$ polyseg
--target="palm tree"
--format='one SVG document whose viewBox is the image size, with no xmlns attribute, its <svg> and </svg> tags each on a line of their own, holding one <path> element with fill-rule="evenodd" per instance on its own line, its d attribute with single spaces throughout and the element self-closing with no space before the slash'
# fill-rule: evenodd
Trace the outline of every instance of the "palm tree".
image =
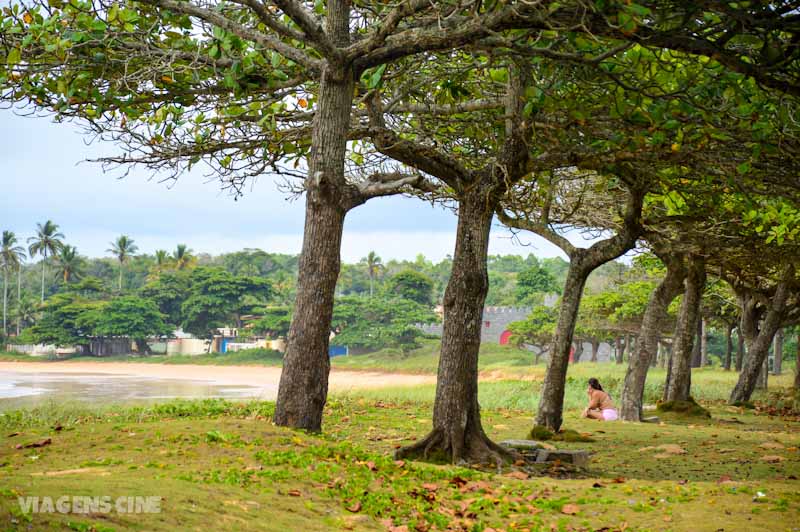
<svg viewBox="0 0 800 532">
<path fill-rule="evenodd" d="M 4 279 L 3 294 L 3 335 L 7 334 L 7 318 L 8 296 L 8 279 L 11 271 L 15 268 L 19 272 L 22 262 L 25 256 L 24 247 L 15 245 L 18 241 L 14 233 L 10 231 L 3 231 L 0 243 L 0 266 L 2 266 Z M 18 272 L 18 287 L 19 285 L 19 274 Z M 18 289 L 18 298 L 19 296 L 19 287 Z"/>
<path fill-rule="evenodd" d="M 80 271 L 82 264 L 82 259 L 78 254 L 75 246 L 65 245 L 61 249 L 56 256 L 56 260 L 59 270 L 56 274 L 57 277 L 61 277 L 65 283 L 69 283 L 74 278 L 76 279 L 80 278 Z"/>
<path fill-rule="evenodd" d="M 178 244 L 172 256 L 176 269 L 181 270 L 185 269 L 193 265 L 196 259 L 192 254 L 192 250 L 184 244 Z"/>
<path fill-rule="evenodd" d="M 28 238 L 29 248 L 29 255 L 32 257 L 38 254 L 43 257 L 42 266 L 41 302 L 44 302 L 45 270 L 46 262 L 48 254 L 53 255 L 63 246 L 62 240 L 65 236 L 58 231 L 58 225 L 49 220 L 42 224 L 37 224 L 36 236 Z"/>
<path fill-rule="evenodd" d="M 368 276 L 370 281 L 370 297 L 374 296 L 373 295 L 373 282 L 379 271 L 383 267 L 381 259 L 374 251 L 370 251 L 367 257 L 362 260 L 366 263 Z"/>
<path fill-rule="evenodd" d="M 35 322 L 38 312 L 38 304 L 31 298 L 26 295 L 24 298 L 18 299 L 17 304 L 16 312 L 18 323 L 22 322 L 29 325 Z"/>
<path fill-rule="evenodd" d="M 147 277 L 148 282 L 158 279 L 162 272 L 166 270 L 171 261 L 171 258 L 167 250 L 160 249 L 155 251 L 154 257 L 155 263 L 150 269 L 150 272 Z"/>
<path fill-rule="evenodd" d="M 124 264 L 128 262 L 133 255 L 138 251 L 138 246 L 135 245 L 134 240 L 126 235 L 120 235 L 116 241 L 111 243 L 111 248 L 107 249 L 106 251 L 114 255 L 120 263 L 119 274 L 119 291 L 122 292 L 122 280 Z"/>
</svg>

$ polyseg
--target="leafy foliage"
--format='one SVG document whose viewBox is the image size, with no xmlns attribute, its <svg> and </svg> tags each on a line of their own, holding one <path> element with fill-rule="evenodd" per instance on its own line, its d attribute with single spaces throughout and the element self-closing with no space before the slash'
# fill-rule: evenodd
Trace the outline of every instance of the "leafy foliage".
<svg viewBox="0 0 800 532">
<path fill-rule="evenodd" d="M 365 298 L 354 296 L 345 296 L 337 299 L 335 303 L 332 322 L 337 335 L 334 341 L 338 344 L 360 349 L 375 350 L 387 347 L 399 347 L 405 350 L 412 349 L 418 346 L 417 340 L 422 336 L 422 332 L 413 325 L 417 323 L 432 323 L 438 321 L 438 316 L 427 307 L 408 299 L 396 298 L 392 299 L 372 298 Z"/>
<path fill-rule="evenodd" d="M 396 274 L 389 278 L 386 284 L 386 291 L 391 296 L 395 296 L 414 301 L 422 305 L 429 305 L 432 303 L 433 291 L 433 281 L 427 276 L 422 273 L 409 269 L 407 269 Z"/>
</svg>

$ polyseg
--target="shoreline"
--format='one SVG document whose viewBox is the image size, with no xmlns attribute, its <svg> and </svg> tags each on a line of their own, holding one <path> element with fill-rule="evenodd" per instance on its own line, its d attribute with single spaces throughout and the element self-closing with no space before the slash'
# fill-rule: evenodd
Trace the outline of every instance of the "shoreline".
<svg viewBox="0 0 800 532">
<path fill-rule="evenodd" d="M 272 386 L 277 387 L 282 368 L 275 366 L 235 365 L 207 365 L 144 363 L 78 361 L 64 364 L 48 362 L 8 361 L 0 361 L 0 372 L 23 374 L 98 374 L 168 379 L 204 381 L 222 385 L 244 385 L 257 387 Z M 435 375 L 424 375 L 370 371 L 356 371 L 339 369 L 332 367 L 330 372 L 329 385 L 331 390 L 339 391 L 351 389 L 371 389 L 392 386 L 414 386 L 422 384 L 434 384 L 436 380 Z"/>
</svg>

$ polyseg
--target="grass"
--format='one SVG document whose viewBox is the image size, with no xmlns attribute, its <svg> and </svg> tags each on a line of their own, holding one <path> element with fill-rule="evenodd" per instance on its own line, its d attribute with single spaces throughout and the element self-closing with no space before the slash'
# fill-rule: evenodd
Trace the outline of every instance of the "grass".
<svg viewBox="0 0 800 532">
<path fill-rule="evenodd" d="M 800 519 L 800 499 L 794 479 L 800 474 L 799 425 L 744 409 L 712 407 L 715 420 L 702 425 L 601 423 L 579 418 L 576 411 L 565 415 L 568 427 L 590 435 L 596 442 L 558 442 L 559 447 L 588 449 L 595 454 L 586 478 L 562 479 L 527 475 L 520 471 L 485 471 L 417 462 L 395 462 L 393 450 L 422 436 L 430 427 L 430 408 L 421 404 L 350 398 L 329 401 L 324 434 L 312 435 L 271 426 L 272 402 L 233 403 L 220 400 L 180 401 L 142 407 L 107 409 L 65 405 L 0 415 L 0 523 L 7 530 L 183 530 L 207 528 L 208 524 L 239 530 L 388 530 L 390 526 L 411 530 L 644 530 L 790 529 Z M 19 509 L 18 496 L 162 496 L 161 513 L 25 514 Z M 530 429 L 529 411 L 485 409 L 483 416 L 485 428 L 493 439 L 520 438 Z M 15 445 L 49 438 L 53 443 L 40 448 L 16 449 Z M 722 422 L 735 416 L 743 425 Z M 778 461 L 763 460 L 764 456 L 780 456 Z"/>
</svg>

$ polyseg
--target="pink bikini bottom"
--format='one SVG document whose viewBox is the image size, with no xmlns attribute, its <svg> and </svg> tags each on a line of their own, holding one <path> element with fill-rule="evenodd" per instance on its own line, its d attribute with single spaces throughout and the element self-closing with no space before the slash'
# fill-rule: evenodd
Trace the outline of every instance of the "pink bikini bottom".
<svg viewBox="0 0 800 532">
<path fill-rule="evenodd" d="M 606 421 L 613 421 L 618 419 L 618 414 L 616 410 L 614 409 L 603 409 L 602 412 L 603 419 Z"/>
</svg>

